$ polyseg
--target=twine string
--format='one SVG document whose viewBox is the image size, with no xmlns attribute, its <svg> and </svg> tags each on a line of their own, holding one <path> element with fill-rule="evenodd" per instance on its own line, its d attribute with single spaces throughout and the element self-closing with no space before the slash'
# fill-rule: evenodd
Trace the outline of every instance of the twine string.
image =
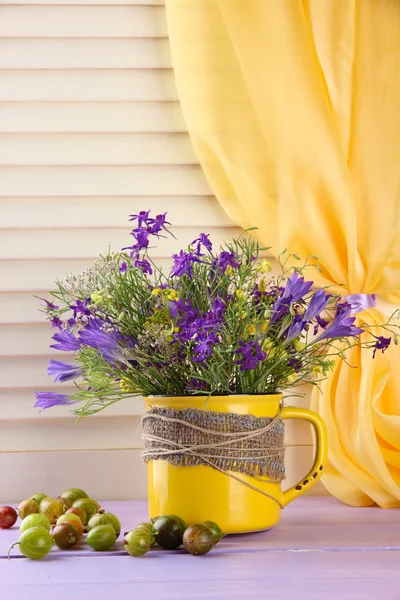
<svg viewBox="0 0 400 600">
<path fill-rule="evenodd" d="M 273 418 L 258 418 L 251 415 L 241 415 L 194 409 L 174 409 L 153 407 L 142 419 L 144 443 L 143 458 L 145 462 L 152 460 L 165 460 L 176 466 L 193 466 L 205 464 L 273 500 L 283 509 L 281 502 L 274 496 L 236 475 L 234 471 L 249 475 L 261 483 L 280 483 L 284 477 L 284 456 L 282 410 Z"/>
</svg>

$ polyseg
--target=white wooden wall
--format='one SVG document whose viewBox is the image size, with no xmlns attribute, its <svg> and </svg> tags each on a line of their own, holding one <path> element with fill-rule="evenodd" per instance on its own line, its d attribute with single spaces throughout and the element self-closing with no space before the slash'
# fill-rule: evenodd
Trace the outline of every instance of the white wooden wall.
<svg viewBox="0 0 400 600">
<path fill-rule="evenodd" d="M 40 413 L 33 408 L 35 391 L 59 389 L 46 374 L 51 332 L 32 294 L 43 296 L 56 277 L 83 269 L 110 244 L 115 251 L 129 242 L 128 214 L 147 207 L 168 212 L 180 240 L 163 243 L 156 255 L 164 263 L 171 252 L 187 244 L 200 230 L 211 232 L 215 241 L 227 239 L 239 231 L 222 212 L 211 192 L 194 155 L 178 101 L 171 64 L 164 7 L 162 0 L 0 0 L 0 500 L 17 500 L 40 490 L 52 495 L 71 485 L 86 488 L 93 496 L 107 498 L 142 498 L 146 496 L 145 470 L 140 460 L 142 402 L 132 398 L 76 425 L 74 418 L 62 407 Z M 288 483 L 301 479 L 312 459 L 312 438 L 307 426 L 289 424 L 287 431 Z"/>
</svg>

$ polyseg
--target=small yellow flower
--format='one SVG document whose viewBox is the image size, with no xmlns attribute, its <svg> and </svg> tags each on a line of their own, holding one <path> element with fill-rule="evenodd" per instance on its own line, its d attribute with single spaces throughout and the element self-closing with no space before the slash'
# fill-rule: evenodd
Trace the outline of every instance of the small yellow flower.
<svg viewBox="0 0 400 600">
<path fill-rule="evenodd" d="M 254 335 L 256 332 L 256 327 L 253 325 L 249 325 L 248 328 L 248 332 L 250 335 Z"/>
<path fill-rule="evenodd" d="M 129 386 L 128 382 L 121 380 L 120 383 L 120 388 L 125 392 L 135 392 L 135 390 Z"/>
<path fill-rule="evenodd" d="M 91 294 L 91 300 L 96 304 L 101 304 L 104 300 L 105 289 L 101 290 L 100 290 Z"/>
<path fill-rule="evenodd" d="M 175 326 L 173 330 L 175 333 L 176 333 L 180 331 L 180 328 L 176 326 Z"/>
<path fill-rule="evenodd" d="M 266 291 L 268 283 L 266 279 L 263 277 L 257 282 L 258 290 L 262 293 Z"/>
<path fill-rule="evenodd" d="M 176 291 L 171 289 L 167 295 L 167 299 L 173 301 L 178 299 L 178 295 Z"/>
<path fill-rule="evenodd" d="M 261 332 L 264 333 L 266 332 L 268 328 L 269 322 L 267 319 L 261 326 Z"/>
<path fill-rule="evenodd" d="M 294 383 L 297 379 L 297 375 L 294 373 L 293 373 L 289 375 L 286 380 L 289 385 Z"/>
<path fill-rule="evenodd" d="M 314 376 L 318 376 L 322 374 L 323 372 L 322 367 L 319 365 L 313 367 L 312 371 L 314 375 Z"/>
<path fill-rule="evenodd" d="M 152 292 L 152 295 L 157 296 L 161 293 L 161 292 L 160 288 L 154 288 Z"/>
<path fill-rule="evenodd" d="M 233 269 L 231 265 L 228 265 L 225 270 L 225 274 L 230 275 L 233 273 Z"/>
<path fill-rule="evenodd" d="M 273 346 L 273 341 L 268 338 L 262 342 L 262 350 L 266 352 L 267 352 L 268 356 L 271 357 L 275 354 L 275 350 Z"/>
<path fill-rule="evenodd" d="M 240 316 L 241 321 L 242 320 L 245 320 L 248 314 L 247 312 L 243 312 Z"/>
<path fill-rule="evenodd" d="M 260 264 L 257 270 L 260 273 L 265 273 L 273 271 L 270 263 L 268 260 L 263 260 Z"/>
<path fill-rule="evenodd" d="M 239 290 L 236 290 L 236 295 L 238 299 L 242 299 L 244 298 L 244 294 L 242 290 L 241 289 L 237 289 Z"/>
<path fill-rule="evenodd" d="M 306 346 L 306 344 L 305 343 L 300 341 L 301 340 L 294 340 L 294 345 L 295 349 L 299 352 L 303 351 Z"/>
</svg>

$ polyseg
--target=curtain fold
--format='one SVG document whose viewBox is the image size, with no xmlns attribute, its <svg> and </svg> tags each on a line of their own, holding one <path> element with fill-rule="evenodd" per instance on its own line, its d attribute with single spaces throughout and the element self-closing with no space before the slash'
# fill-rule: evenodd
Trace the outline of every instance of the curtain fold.
<svg viewBox="0 0 400 600">
<path fill-rule="evenodd" d="M 341 293 L 373 293 L 394 303 L 400 303 L 400 1 L 388 0 L 167 0 L 166 5 L 172 57 L 180 100 L 195 150 L 214 193 L 231 218 L 244 227 L 258 226 L 257 236 L 277 254 L 285 247 L 304 256 L 316 254 L 323 270 L 313 278 L 319 285 L 331 285 Z M 315 390 L 312 405 L 325 418 L 330 436 L 330 461 L 324 481 L 327 488 L 345 502 L 356 505 L 400 506 L 400 382 L 396 374 L 400 358 L 400 348 L 392 345 L 385 354 L 372 359 L 371 351 L 353 348 L 348 359 L 358 370 L 338 363 L 331 377 L 322 384 L 322 394 Z M 387 319 L 378 309 L 370 309 L 358 315 L 359 322 L 365 319 L 378 327 Z"/>
</svg>

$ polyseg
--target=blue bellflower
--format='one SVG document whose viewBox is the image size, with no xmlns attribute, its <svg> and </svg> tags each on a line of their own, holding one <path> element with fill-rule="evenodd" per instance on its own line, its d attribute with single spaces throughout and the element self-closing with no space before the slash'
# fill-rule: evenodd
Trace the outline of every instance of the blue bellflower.
<svg viewBox="0 0 400 600">
<path fill-rule="evenodd" d="M 364 332 L 363 330 L 353 325 L 356 319 L 355 317 L 351 317 L 349 316 L 352 310 L 351 305 L 346 302 L 336 304 L 336 313 L 333 321 L 314 341 L 315 344 L 325 339 L 330 339 L 335 338 L 357 336 Z"/>
<path fill-rule="evenodd" d="M 46 409 L 55 406 L 73 404 L 73 402 L 68 395 L 50 392 L 36 392 L 36 402 L 34 406 L 40 408 Z"/>
<path fill-rule="evenodd" d="M 83 371 L 79 366 L 75 365 L 68 364 L 63 362 L 50 359 L 48 369 L 48 374 L 51 376 L 55 375 L 54 382 L 62 382 L 74 379 L 82 375 Z"/>
<path fill-rule="evenodd" d="M 80 349 L 81 343 L 75 336 L 72 332 L 67 329 L 56 333 L 52 337 L 57 343 L 50 346 L 52 348 L 62 351 L 77 351 Z"/>
</svg>

